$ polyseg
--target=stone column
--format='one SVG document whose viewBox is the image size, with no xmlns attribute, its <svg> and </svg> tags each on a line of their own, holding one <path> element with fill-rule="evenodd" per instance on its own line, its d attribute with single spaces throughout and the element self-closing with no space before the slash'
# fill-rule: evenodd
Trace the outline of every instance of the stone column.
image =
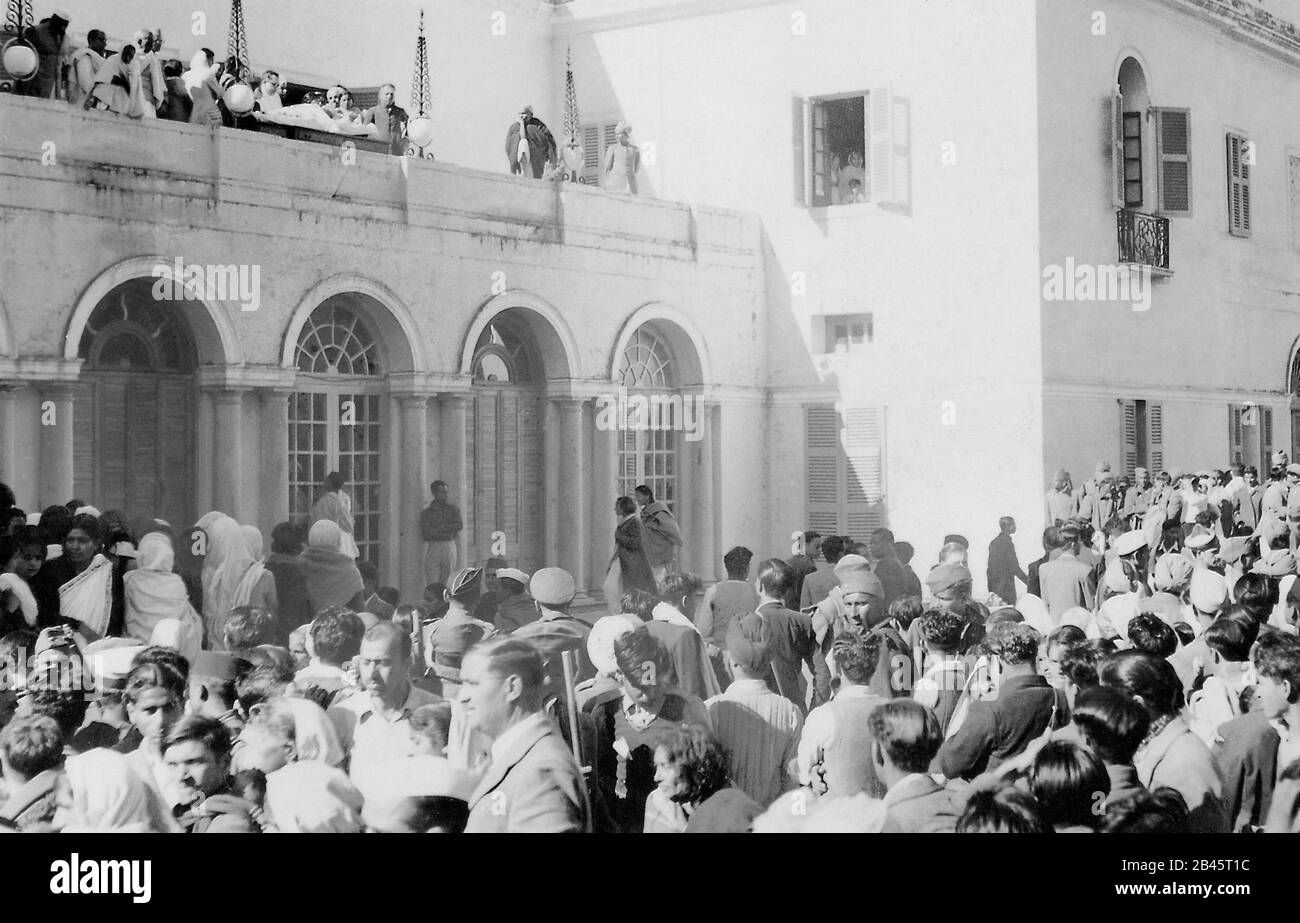
<svg viewBox="0 0 1300 923">
<path fill-rule="evenodd" d="M 473 498 L 468 496 L 467 424 L 469 403 L 473 396 L 465 392 L 450 392 L 440 395 L 442 434 L 441 469 L 436 478 L 446 481 L 449 485 L 450 501 L 461 508 L 463 519 L 468 523 Z M 466 566 L 466 531 L 462 530 L 457 540 L 458 566 Z"/>
<path fill-rule="evenodd" d="M 262 388 L 257 391 L 260 401 L 260 457 L 258 461 L 259 493 L 259 517 L 260 527 L 269 550 L 271 532 L 276 524 L 289 520 L 288 402 L 292 392 L 286 389 Z"/>
<path fill-rule="evenodd" d="M 559 464 L 558 503 L 558 539 L 559 565 L 573 575 L 580 597 L 586 597 L 587 577 L 587 548 L 589 532 L 586 512 L 589 506 L 589 469 L 583 403 L 579 398 L 564 396 L 556 399 L 560 424 L 558 455 Z"/>
<path fill-rule="evenodd" d="M 701 575 L 707 575 L 707 579 L 717 579 L 721 573 L 720 550 L 716 547 L 715 524 L 717 517 L 717 494 L 715 490 L 714 467 L 714 453 L 715 409 L 710 401 L 704 404 L 704 410 L 701 415 L 702 437 L 698 442 L 687 444 L 698 450 L 698 467 L 695 473 L 696 491 L 694 510 L 694 539 L 696 546 L 695 559 Z"/>
<path fill-rule="evenodd" d="M 40 502 L 43 507 L 64 502 L 73 497 L 74 485 L 74 431 L 73 426 L 74 390 L 71 384 L 41 384 L 40 393 L 39 420 L 40 424 L 39 451 L 40 464 L 39 489 Z M 92 498 L 84 498 L 89 503 L 94 502 Z"/>
<path fill-rule="evenodd" d="M 396 502 L 395 513 L 398 517 L 399 548 L 395 560 L 397 571 L 389 580 L 402 591 L 402 599 L 420 599 L 425 583 L 423 565 L 424 542 L 420 527 L 419 512 L 429 502 L 426 498 L 429 479 L 427 447 L 428 437 L 428 395 L 399 395 L 398 399 L 401 418 L 401 482 L 392 493 Z"/>
<path fill-rule="evenodd" d="M 242 431 L 243 397 L 248 388 L 221 387 L 213 389 L 214 419 L 213 507 L 240 522 L 245 514 L 244 491 L 245 480 Z"/>
<path fill-rule="evenodd" d="M 591 442 L 591 480 L 586 495 L 590 498 L 588 556 L 589 588 L 593 596 L 600 595 L 614 546 L 613 535 L 616 524 L 614 504 L 618 495 L 617 482 L 617 456 L 619 431 L 609 426 L 602 427 L 595 424 L 599 417 L 597 406 L 593 403 L 589 406 Z"/>
<path fill-rule="evenodd" d="M 15 392 L 25 385 L 20 381 L 0 381 L 0 482 L 6 483 L 19 494 L 19 500 L 22 501 L 21 488 L 15 486 L 16 482 L 27 480 L 19 475 L 16 450 L 21 438 L 18 426 Z"/>
<path fill-rule="evenodd" d="M 543 402 L 543 503 L 543 553 L 540 560 L 543 566 L 558 566 L 560 541 L 559 522 L 560 496 L 560 429 L 558 405 L 554 398 L 549 398 Z"/>
</svg>

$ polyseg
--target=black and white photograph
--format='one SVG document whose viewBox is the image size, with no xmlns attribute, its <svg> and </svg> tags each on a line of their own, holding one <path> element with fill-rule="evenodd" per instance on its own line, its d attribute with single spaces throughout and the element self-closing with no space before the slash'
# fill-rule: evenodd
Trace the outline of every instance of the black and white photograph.
<svg viewBox="0 0 1300 923">
<path fill-rule="evenodd" d="M 1237 836 L 1300 829 L 1300 0 L 0 0 L 0 832 L 72 835 L 31 840 L 13 891 L 66 907 L 173 906 L 200 886 L 180 872 L 247 849 L 86 833 L 1159 834 L 1147 840 L 954 842 L 952 888 L 980 888 L 1003 862 L 1046 876 L 1075 864 L 1093 906 L 1158 907 L 1157 896 L 1201 900 L 1220 913 L 1290 889 L 1277 842 Z M 710 864 L 778 860 L 761 839 L 676 847 L 683 882 Z M 925 840 L 865 846 L 868 869 L 923 889 Z M 627 862 L 597 841 L 566 839 L 545 849 L 557 869 Z M 252 841 L 315 874 L 341 841 Z"/>
</svg>

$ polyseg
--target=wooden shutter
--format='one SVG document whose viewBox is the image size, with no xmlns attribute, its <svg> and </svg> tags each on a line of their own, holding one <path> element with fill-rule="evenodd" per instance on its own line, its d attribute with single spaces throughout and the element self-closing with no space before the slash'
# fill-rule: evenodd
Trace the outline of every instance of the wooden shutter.
<svg viewBox="0 0 1300 923">
<path fill-rule="evenodd" d="M 1245 161 L 1247 140 L 1239 135 L 1226 134 L 1227 191 L 1229 226 L 1230 235 L 1244 237 L 1251 237 L 1250 193 L 1249 184 L 1249 166 Z"/>
<path fill-rule="evenodd" d="M 1132 479 L 1137 463 L 1137 411 L 1136 402 L 1132 400 L 1119 400 L 1120 420 L 1120 456 L 1122 473 Z"/>
<path fill-rule="evenodd" d="M 600 126 L 595 124 L 588 124 L 581 128 L 581 135 L 583 150 L 583 163 L 580 182 L 589 185 L 598 185 L 602 162 L 602 152 L 600 142 Z"/>
<path fill-rule="evenodd" d="M 1153 477 L 1158 472 L 1164 470 L 1163 457 L 1163 407 L 1161 403 L 1147 401 L 1147 461 L 1149 470 Z"/>
<path fill-rule="evenodd" d="M 1191 198 L 1190 135 L 1190 110 L 1174 108 L 1155 108 L 1156 122 L 1155 140 L 1157 168 L 1158 210 L 1164 215 L 1190 216 L 1192 211 Z"/>
<path fill-rule="evenodd" d="M 909 107 L 906 102 L 895 97 L 890 84 L 871 90 L 867 102 L 867 118 L 869 161 L 869 194 L 872 202 L 907 207 L 910 203 Z"/>
<path fill-rule="evenodd" d="M 1111 164 L 1112 196 L 1112 206 L 1119 208 L 1125 208 L 1124 159 L 1123 123 L 1123 97 L 1116 85 L 1107 104 L 1108 110 L 1108 136 Z"/>
<path fill-rule="evenodd" d="M 793 188 L 795 205 L 806 207 L 810 202 L 809 179 L 810 175 L 805 138 L 807 100 L 802 96 L 794 95 L 792 99 Z"/>
<path fill-rule="evenodd" d="M 530 574 L 542 566 L 542 535 L 543 457 L 541 416 L 542 412 L 541 394 L 521 392 L 519 396 L 518 429 L 518 537 L 508 545 L 509 558 L 519 568 Z"/>
<path fill-rule="evenodd" d="M 808 405 L 805 410 L 805 433 L 807 490 L 806 494 L 807 514 L 806 521 L 809 528 L 827 534 L 838 534 L 841 529 L 839 510 L 841 457 L 839 413 L 833 404 Z"/>
<path fill-rule="evenodd" d="M 95 382 L 83 373 L 83 379 L 73 386 L 74 476 L 74 496 L 89 500 L 98 496 L 95 480 L 98 455 L 96 443 L 97 391 Z M 70 497 L 41 497 L 40 501 L 43 506 L 66 502 Z"/>
<path fill-rule="evenodd" d="M 884 525 L 883 478 L 883 409 L 875 407 L 846 408 L 845 415 L 845 514 L 847 534 L 859 539 L 864 538 L 871 530 Z"/>
<path fill-rule="evenodd" d="M 1273 435 L 1273 407 L 1262 406 L 1258 408 L 1259 417 L 1261 469 L 1271 463 L 1271 455 L 1274 450 Z"/>
<path fill-rule="evenodd" d="M 810 148 L 811 152 L 811 204 L 816 207 L 827 206 L 832 202 L 830 158 L 827 141 L 828 115 L 825 103 L 821 101 L 813 101 L 810 108 L 811 120 Z"/>
<path fill-rule="evenodd" d="M 1231 463 L 1243 463 L 1242 451 L 1243 447 L 1242 406 L 1234 403 L 1229 405 L 1228 410 L 1229 438 L 1229 458 Z"/>
</svg>

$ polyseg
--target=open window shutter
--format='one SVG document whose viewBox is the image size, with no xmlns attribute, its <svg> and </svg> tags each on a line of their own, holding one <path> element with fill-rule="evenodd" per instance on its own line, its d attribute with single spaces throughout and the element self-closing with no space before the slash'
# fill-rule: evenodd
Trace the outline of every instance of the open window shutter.
<svg viewBox="0 0 1300 923">
<path fill-rule="evenodd" d="M 792 99 L 793 188 L 793 194 L 796 205 L 805 206 L 809 205 L 809 169 L 805 139 L 806 125 L 806 99 L 796 94 Z"/>
<path fill-rule="evenodd" d="M 1190 109 L 1161 108 L 1156 110 L 1156 147 L 1158 198 L 1158 210 L 1165 215 L 1191 216 L 1190 127 Z"/>
<path fill-rule="evenodd" d="M 1242 463 L 1243 440 L 1242 417 L 1242 407 L 1237 404 L 1230 404 L 1228 408 L 1229 438 L 1229 458 L 1232 463 Z"/>
<path fill-rule="evenodd" d="M 1270 465 L 1272 452 L 1274 451 L 1273 434 L 1273 407 L 1262 406 L 1258 408 L 1259 417 L 1261 470 L 1265 465 Z"/>
<path fill-rule="evenodd" d="M 1120 412 L 1120 425 L 1122 473 L 1132 479 L 1137 464 L 1137 413 L 1136 402 L 1131 400 L 1118 400 Z"/>
<path fill-rule="evenodd" d="M 590 124 L 582 127 L 581 134 L 583 150 L 583 164 L 580 182 L 589 185 L 598 185 L 601 162 L 600 130 L 598 125 Z"/>
<path fill-rule="evenodd" d="M 896 170 L 894 130 L 896 115 L 891 85 L 870 90 L 867 102 L 867 136 L 869 151 L 869 195 L 872 202 L 897 204 L 896 191 Z"/>
<path fill-rule="evenodd" d="M 1153 476 L 1157 472 L 1164 470 L 1163 457 L 1163 403 L 1148 401 L 1147 406 L 1148 419 L 1147 424 L 1147 455 L 1148 467 Z"/>
<path fill-rule="evenodd" d="M 810 106 L 811 122 L 811 205 L 816 206 L 829 206 L 832 201 L 831 187 L 830 154 L 827 136 L 828 128 L 827 121 L 828 117 L 825 103 L 815 100 Z"/>
<path fill-rule="evenodd" d="M 805 430 L 807 493 L 807 523 L 809 528 L 824 534 L 838 534 L 841 529 L 839 512 L 840 482 L 840 415 L 833 404 L 809 405 L 805 410 Z"/>
<path fill-rule="evenodd" d="M 1125 208 L 1123 117 L 1123 97 L 1117 85 L 1113 91 L 1109 101 L 1109 140 L 1112 172 L 1112 205 L 1119 208 Z"/>
<path fill-rule="evenodd" d="M 883 466 L 883 409 L 874 406 L 845 409 L 845 473 L 847 534 L 861 540 L 871 530 L 885 525 Z"/>
<path fill-rule="evenodd" d="M 1249 167 L 1245 162 L 1246 139 L 1234 134 L 1227 134 L 1226 140 L 1227 184 L 1229 223 L 1229 232 L 1234 236 L 1249 237 L 1251 233 L 1249 186 Z"/>
</svg>

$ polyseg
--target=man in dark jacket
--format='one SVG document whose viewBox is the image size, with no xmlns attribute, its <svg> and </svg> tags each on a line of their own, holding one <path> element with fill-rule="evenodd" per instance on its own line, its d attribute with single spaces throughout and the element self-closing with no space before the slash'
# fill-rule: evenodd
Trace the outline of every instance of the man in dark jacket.
<svg viewBox="0 0 1300 923">
<path fill-rule="evenodd" d="M 634 490 L 635 499 L 641 508 L 641 518 L 645 530 L 644 541 L 646 556 L 658 585 L 662 586 L 670 567 L 673 563 L 682 544 L 682 539 L 679 524 L 665 503 L 655 500 L 652 490 L 646 485 L 640 485 Z"/>
<path fill-rule="evenodd" d="M 508 131 L 505 147 L 507 158 L 513 174 L 531 174 L 533 178 L 542 178 L 547 165 L 558 164 L 557 146 L 553 136 L 546 125 L 534 116 L 532 106 L 524 106 L 517 121 L 513 123 Z"/>
<path fill-rule="evenodd" d="M 430 485 L 434 501 L 421 512 L 420 520 L 423 539 L 426 543 L 425 560 L 426 583 L 446 583 L 457 568 L 457 536 L 463 529 L 462 517 L 458 508 L 449 502 L 449 486 L 445 481 L 437 480 Z"/>
<path fill-rule="evenodd" d="M 1047 729 L 1061 727 L 1068 721 L 1068 707 L 1062 693 L 1052 688 L 1036 669 L 1040 637 L 1037 631 L 1021 623 L 1000 623 L 987 638 L 1003 669 L 996 697 L 972 701 L 965 721 L 955 733 L 945 741 L 939 753 L 939 764 L 943 775 L 950 779 L 959 778 L 971 779 L 983 772 L 995 769 L 1004 761 L 1022 752 Z"/>
<path fill-rule="evenodd" d="M 234 791 L 230 774 L 232 740 L 228 730 L 219 720 L 192 714 L 171 727 L 162 745 L 162 755 L 171 786 L 164 794 L 175 801 L 174 814 L 185 833 L 253 833 L 257 828 L 253 820 L 254 806 Z"/>
<path fill-rule="evenodd" d="M 990 592 L 994 593 L 1006 603 L 1014 605 L 1016 601 L 1015 582 L 1017 578 L 1028 586 L 1028 575 L 1020 568 L 1014 543 L 1011 537 L 1016 532 L 1016 525 L 1013 517 L 1003 517 L 999 520 L 1000 534 L 989 544 L 987 571 L 987 584 Z"/>
<path fill-rule="evenodd" d="M 782 601 L 789 584 L 789 564 L 774 557 L 759 564 L 754 586 L 760 600 L 756 611 L 767 619 L 770 632 L 770 650 L 772 657 L 772 678 L 773 690 L 794 703 L 802 713 L 806 711 L 806 685 L 803 680 L 802 667 L 806 665 L 810 673 L 815 673 L 814 655 L 817 647 L 813 634 L 811 615 L 785 608 Z"/>
<path fill-rule="evenodd" d="M 884 589 L 886 607 L 896 600 L 907 595 L 909 583 L 907 572 L 899 560 L 895 550 L 893 532 L 884 528 L 877 528 L 870 533 L 869 548 L 873 571 L 881 582 Z"/>
<path fill-rule="evenodd" d="M 304 578 L 298 564 L 298 557 L 304 545 L 304 537 L 301 528 L 287 521 L 274 526 L 271 537 L 271 553 L 264 566 L 273 574 L 278 605 L 275 624 L 276 644 L 287 645 L 289 635 L 295 628 L 311 622 L 314 616 L 308 599 Z"/>
<path fill-rule="evenodd" d="M 374 139 L 381 141 L 388 141 L 390 148 L 390 154 L 399 155 L 404 152 L 406 145 L 406 128 L 408 120 L 407 112 L 395 104 L 395 87 L 391 84 L 384 84 L 380 89 L 376 105 L 362 112 L 362 124 L 373 124 L 378 127 Z"/>
</svg>

